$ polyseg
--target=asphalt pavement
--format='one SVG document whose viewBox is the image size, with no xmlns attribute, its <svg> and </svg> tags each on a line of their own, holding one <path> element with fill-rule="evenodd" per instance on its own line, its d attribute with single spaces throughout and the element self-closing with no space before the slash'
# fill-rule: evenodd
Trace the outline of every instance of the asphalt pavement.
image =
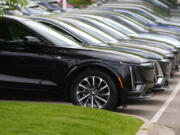
<svg viewBox="0 0 180 135">
<path fill-rule="evenodd" d="M 173 80 L 170 80 L 168 88 L 164 91 L 155 92 L 153 97 L 149 99 L 138 101 L 129 101 L 128 106 L 126 109 L 119 108 L 115 111 L 123 113 L 136 115 L 147 119 L 153 122 L 158 122 L 169 126 L 175 128 L 176 132 L 177 135 L 180 135 L 180 72 L 179 72 L 177 73 L 176 73 Z"/>
</svg>

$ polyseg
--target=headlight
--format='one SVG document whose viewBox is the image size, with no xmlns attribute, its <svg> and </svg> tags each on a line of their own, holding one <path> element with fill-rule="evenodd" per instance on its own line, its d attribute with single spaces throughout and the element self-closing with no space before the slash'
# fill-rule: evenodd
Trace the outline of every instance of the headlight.
<svg viewBox="0 0 180 135">
<path fill-rule="evenodd" d="M 55 11 L 52 12 L 54 13 L 63 13 L 59 10 L 55 10 Z"/>
<path fill-rule="evenodd" d="M 140 66 L 149 67 L 150 66 L 154 66 L 154 62 L 149 62 L 147 63 L 141 63 Z"/>
<path fill-rule="evenodd" d="M 176 48 L 180 49 L 180 45 L 176 45 Z"/>
<path fill-rule="evenodd" d="M 179 52 L 179 49 L 172 48 L 171 50 L 174 54 L 175 53 Z"/>
<path fill-rule="evenodd" d="M 174 58 L 175 55 L 173 54 L 169 54 L 165 55 L 167 58 Z"/>
<path fill-rule="evenodd" d="M 168 63 L 171 61 L 168 59 L 163 59 L 160 61 Z"/>
</svg>

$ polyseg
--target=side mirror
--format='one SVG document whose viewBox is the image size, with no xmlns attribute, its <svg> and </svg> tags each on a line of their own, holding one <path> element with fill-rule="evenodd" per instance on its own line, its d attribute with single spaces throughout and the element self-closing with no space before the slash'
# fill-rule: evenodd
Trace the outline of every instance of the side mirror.
<svg viewBox="0 0 180 135">
<path fill-rule="evenodd" d="M 41 45 L 41 41 L 36 37 L 28 36 L 27 35 L 24 39 L 25 44 L 28 45 Z"/>
</svg>

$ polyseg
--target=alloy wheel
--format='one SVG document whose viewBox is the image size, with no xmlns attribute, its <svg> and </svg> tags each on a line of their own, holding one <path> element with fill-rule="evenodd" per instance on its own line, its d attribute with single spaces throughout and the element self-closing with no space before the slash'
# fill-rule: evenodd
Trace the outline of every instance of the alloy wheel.
<svg viewBox="0 0 180 135">
<path fill-rule="evenodd" d="M 88 76 L 80 81 L 77 87 L 76 93 L 76 97 L 80 105 L 87 107 L 96 108 L 102 108 L 108 103 L 110 96 L 110 90 L 109 86 L 105 80 L 100 77 L 96 76 Z"/>
</svg>

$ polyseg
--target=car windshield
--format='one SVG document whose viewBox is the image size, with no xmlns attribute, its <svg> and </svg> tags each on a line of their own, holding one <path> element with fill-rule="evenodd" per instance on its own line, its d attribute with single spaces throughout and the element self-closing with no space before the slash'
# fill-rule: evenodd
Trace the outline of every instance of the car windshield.
<svg viewBox="0 0 180 135">
<path fill-rule="evenodd" d="M 152 11 L 152 12 L 141 9 L 140 12 L 144 13 L 142 14 L 147 14 L 155 19 L 158 18 L 156 19 L 161 19 L 165 20 L 165 18 L 161 15 L 157 13 Z"/>
<path fill-rule="evenodd" d="M 156 21 L 156 19 L 152 16 L 149 14 L 147 14 L 147 13 L 140 10 L 131 10 L 138 14 L 149 19 Z"/>
<path fill-rule="evenodd" d="M 99 16 L 98 16 L 95 18 L 102 22 L 109 26 L 110 26 L 115 29 L 121 32 L 126 35 L 131 35 L 129 34 L 136 35 L 136 32 L 135 32 L 129 28 L 121 24 L 116 21 L 105 17 Z"/>
<path fill-rule="evenodd" d="M 52 7 L 58 9 L 60 8 L 60 6 L 58 2 L 56 1 L 50 1 L 52 2 L 48 2 L 51 6 Z"/>
<path fill-rule="evenodd" d="M 150 1 L 156 5 L 163 6 L 164 8 L 168 8 L 168 6 L 160 1 L 158 0 L 152 0 Z"/>
<path fill-rule="evenodd" d="M 117 17 L 121 18 L 124 22 L 125 22 L 130 25 L 138 32 L 148 32 L 148 28 L 147 30 L 146 27 L 140 23 L 135 20 L 123 15 Z"/>
<path fill-rule="evenodd" d="M 126 22 L 122 22 L 122 19 L 117 17 L 117 15 L 115 18 L 111 18 L 110 16 L 110 19 L 105 17 L 105 18 L 102 19 L 103 22 L 109 25 L 117 30 L 119 30 L 119 31 L 124 33 L 125 34 L 129 36 L 130 35 L 137 35 L 138 33 L 138 31 L 133 27 L 127 23 Z"/>
<path fill-rule="evenodd" d="M 142 25 L 144 25 L 145 28 L 147 23 L 154 24 L 156 23 L 152 20 L 150 20 L 150 19 L 140 15 L 136 13 L 130 11 L 128 12 L 129 11 L 125 12 L 122 11 L 121 13 L 132 19 L 136 21 Z"/>
<path fill-rule="evenodd" d="M 70 24 L 62 21 L 63 20 L 59 21 L 61 20 L 58 21 L 54 20 L 55 23 L 59 24 L 59 25 L 64 27 L 64 28 L 69 30 L 76 34 L 77 36 L 78 34 L 81 38 L 82 39 L 86 42 L 90 44 L 94 43 L 99 44 L 103 44 L 103 42 L 102 42 L 96 38 L 79 29 L 74 27 Z"/>
<path fill-rule="evenodd" d="M 171 8 L 177 8 L 176 2 L 178 2 L 176 0 L 172 1 L 174 0 L 170 1 L 171 0 L 167 1 L 169 0 L 160 0 L 161 2 Z M 175 2 L 175 3 L 174 4 L 174 2 Z"/>
<path fill-rule="evenodd" d="M 28 20 L 29 21 L 24 21 L 24 24 L 31 28 L 35 31 L 40 34 L 47 39 L 59 47 L 72 46 L 77 47 L 77 46 L 79 47 L 80 45 L 64 36 L 58 32 L 40 23 L 34 21 Z"/>
<path fill-rule="evenodd" d="M 87 23 L 91 24 L 105 32 L 109 34 L 113 37 L 117 39 L 128 39 L 128 37 L 123 33 L 117 30 L 112 27 L 111 27 L 103 22 L 104 21 L 99 21 L 98 18 L 98 16 L 96 16 L 84 15 L 88 17 L 89 18 L 85 18 L 83 19 L 87 21 Z M 93 18 L 95 19 L 90 19 Z"/>
<path fill-rule="evenodd" d="M 39 14 L 43 13 L 44 14 L 50 14 L 46 8 L 42 6 L 38 5 L 34 5 L 32 6 L 24 7 L 24 9 L 25 9 L 32 13 L 33 14 Z"/>
<path fill-rule="evenodd" d="M 156 12 L 153 10 L 151 11 L 147 11 L 150 13 L 154 15 L 159 18 L 166 20 L 166 17 L 168 17 L 163 14 Z"/>
<path fill-rule="evenodd" d="M 148 22 L 152 21 L 150 22 L 157 23 L 154 21 L 156 21 L 153 17 L 149 15 L 138 10 L 130 10 L 133 12 L 137 15 L 138 15 L 148 20 L 150 21 Z"/>
<path fill-rule="evenodd" d="M 117 41 L 118 43 L 118 40 L 117 40 L 111 36 L 96 28 L 90 25 L 89 25 L 86 23 L 79 21 L 78 21 L 74 19 L 70 19 L 69 22 L 70 23 L 76 27 L 82 30 L 95 37 L 104 42 L 108 42 Z M 68 20 L 67 18 L 66 20 Z"/>
</svg>

